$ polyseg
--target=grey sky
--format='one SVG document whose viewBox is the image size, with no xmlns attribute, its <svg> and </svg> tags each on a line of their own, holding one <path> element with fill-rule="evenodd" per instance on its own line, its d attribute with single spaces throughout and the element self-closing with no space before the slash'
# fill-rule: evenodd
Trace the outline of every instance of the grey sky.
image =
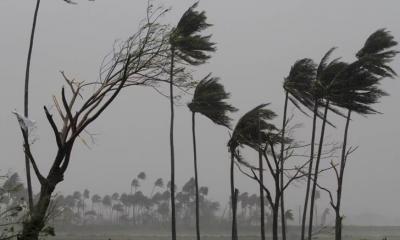
<svg viewBox="0 0 400 240">
<path fill-rule="evenodd" d="M 400 42 L 399 14 L 400 4 L 398 0 L 377 1 L 373 0 L 335 1 L 305 0 L 280 1 L 252 0 L 243 1 L 213 0 L 202 0 L 199 7 L 207 11 L 210 23 L 214 24 L 211 31 L 219 49 L 209 63 L 199 68 L 194 74 L 198 79 L 210 71 L 221 78 L 223 83 L 232 94 L 232 103 L 241 110 L 233 116 L 236 118 L 259 103 L 272 102 L 271 108 L 280 114 L 283 102 L 282 80 L 296 59 L 310 57 L 317 61 L 332 46 L 339 47 L 334 56 L 343 56 L 345 60 L 351 60 L 368 35 L 379 28 L 386 27 Z M 77 79 L 90 81 L 97 78 L 99 66 L 103 57 L 110 51 L 115 39 L 123 39 L 135 31 L 139 21 L 145 14 L 146 0 L 98 0 L 91 2 L 79 0 L 79 5 L 68 5 L 60 0 L 43 0 L 40 12 L 32 65 L 30 107 L 31 118 L 37 120 L 39 140 L 33 147 L 39 165 L 44 171 L 54 155 L 53 137 L 42 110 L 43 105 L 51 105 L 52 94 L 58 94 L 63 83 L 58 70 L 64 70 L 68 75 Z M 102 194 L 116 192 L 129 191 L 130 180 L 141 171 L 146 171 L 151 183 L 158 177 L 169 178 L 169 150 L 168 139 L 169 117 L 168 100 L 150 89 L 142 88 L 129 88 L 90 129 L 96 135 L 96 144 L 89 149 L 77 143 L 69 170 L 58 190 L 68 193 L 74 190 L 88 188 L 93 192 Z M 400 225 L 400 211 L 397 204 L 400 200 L 399 149 L 398 144 L 400 113 L 398 105 L 400 98 L 400 83 L 396 80 L 387 79 L 382 87 L 391 94 L 375 107 L 385 114 L 365 117 L 356 116 L 350 128 L 351 133 L 350 144 L 361 146 L 352 157 L 348 165 L 343 204 L 344 212 L 352 215 L 367 212 L 398 218 L 388 223 Z M 17 0 L 0 0 L 0 78 L 3 84 L 0 90 L 0 167 L 3 172 L 10 168 L 23 174 L 23 155 L 21 149 L 21 138 L 15 118 L 10 112 L 15 109 L 22 111 L 23 83 L 28 39 L 35 1 Z M 224 128 L 214 126 L 208 119 L 200 118 L 198 122 L 198 140 L 200 183 L 209 186 L 211 198 L 225 202 L 228 197 L 228 174 L 229 158 L 226 146 L 228 134 Z M 193 175 L 190 123 L 190 115 L 184 105 L 177 109 L 176 140 L 177 181 L 179 186 Z M 172 25 L 193 1 L 183 0 L 155 1 L 174 8 L 163 21 Z M 302 188 L 293 188 L 289 196 L 289 207 L 296 211 L 303 198 Z M 309 120 L 296 113 L 295 122 L 305 122 L 304 128 L 296 134 L 299 140 L 309 141 Z M 240 191 L 256 191 L 254 183 L 241 176 L 237 180 Z M 329 141 L 340 141 L 343 120 L 334 117 L 339 130 L 329 132 Z M 398 57 L 393 64 L 395 71 L 400 72 Z M 320 203 L 321 208 L 327 206 L 327 199 L 323 198 Z M 327 176 L 322 181 L 329 185 L 331 177 Z"/>
</svg>

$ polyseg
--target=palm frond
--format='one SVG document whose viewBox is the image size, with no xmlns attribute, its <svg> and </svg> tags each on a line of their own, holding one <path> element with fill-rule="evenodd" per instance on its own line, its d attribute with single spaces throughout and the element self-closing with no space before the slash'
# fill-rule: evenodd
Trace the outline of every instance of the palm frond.
<svg viewBox="0 0 400 240">
<path fill-rule="evenodd" d="M 239 146 L 245 145 L 257 150 L 270 139 L 268 134 L 270 134 L 275 131 L 278 131 L 275 125 L 269 122 L 277 116 L 273 111 L 266 108 L 270 103 L 259 105 L 248 112 L 241 117 L 235 127 L 231 138 L 228 143 L 229 148 L 233 151 Z"/>
<path fill-rule="evenodd" d="M 228 113 L 237 111 L 237 109 L 225 101 L 230 98 L 230 94 L 226 92 L 223 85 L 219 83 L 219 78 L 213 77 L 209 74 L 204 78 L 200 81 L 196 87 L 192 101 L 188 105 L 189 109 L 193 112 L 202 114 L 208 118 L 216 124 L 224 126 L 230 129 L 231 121 L 232 120 L 228 115 Z"/>
<path fill-rule="evenodd" d="M 393 77 L 397 75 L 395 71 L 388 65 L 399 52 L 391 48 L 395 47 L 398 43 L 394 39 L 390 32 L 385 29 L 379 29 L 370 35 L 367 39 L 363 47 L 357 52 L 356 57 L 360 60 L 362 60 L 365 68 L 377 75 L 383 77 Z"/>
<path fill-rule="evenodd" d="M 206 22 L 207 18 L 204 11 L 199 12 L 195 10 L 198 5 L 198 1 L 185 12 L 179 21 L 177 25 L 173 30 L 171 34 L 170 41 L 172 48 L 176 51 L 176 55 L 181 59 L 191 65 L 198 65 L 203 63 L 211 57 L 206 52 L 214 52 L 216 49 L 214 43 L 210 41 L 211 35 L 202 35 L 199 33 L 211 26 L 211 25 Z"/>
</svg>

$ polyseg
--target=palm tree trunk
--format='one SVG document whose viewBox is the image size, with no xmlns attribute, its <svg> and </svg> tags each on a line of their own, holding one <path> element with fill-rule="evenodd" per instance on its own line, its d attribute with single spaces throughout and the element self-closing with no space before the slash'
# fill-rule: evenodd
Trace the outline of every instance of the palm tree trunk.
<svg viewBox="0 0 400 240">
<path fill-rule="evenodd" d="M 307 213 L 307 209 L 308 205 L 309 197 L 311 182 L 311 178 L 313 166 L 314 152 L 315 139 L 316 131 L 316 124 L 318 109 L 318 101 L 316 100 L 314 104 L 313 119 L 312 129 L 311 144 L 310 149 L 311 147 L 309 165 L 307 180 L 306 193 L 303 211 L 301 226 L 301 240 L 305 240 L 305 232 Z"/>
<path fill-rule="evenodd" d="M 311 240 L 312 236 L 313 222 L 313 215 L 315 200 L 315 195 L 318 177 L 319 167 L 322 151 L 324 139 L 325 129 L 327 120 L 327 116 L 329 107 L 330 100 L 327 100 L 325 106 L 324 114 L 323 119 L 320 138 L 315 168 L 314 173 L 314 177 L 313 186 L 311 194 L 310 211 L 310 216 L 308 230 L 308 239 Z"/>
<path fill-rule="evenodd" d="M 258 125 L 258 129 L 259 127 L 258 134 L 258 141 L 259 147 L 258 151 L 259 155 L 259 177 L 260 181 L 259 185 L 260 197 L 260 209 L 261 207 L 260 215 L 261 237 L 262 240 L 265 240 L 265 215 L 264 196 L 264 190 L 262 185 L 264 181 L 263 166 L 263 159 L 261 146 L 262 142 L 261 137 L 260 120 L 259 118 Z"/>
<path fill-rule="evenodd" d="M 170 78 L 170 109 L 171 113 L 170 124 L 170 148 L 171 160 L 170 158 L 171 164 L 171 199 L 171 228 L 172 240 L 176 240 L 176 226 L 175 203 L 175 166 L 174 143 L 174 102 L 173 87 L 174 67 L 174 63 L 175 51 L 172 47 L 171 50 L 171 55 Z"/>
<path fill-rule="evenodd" d="M 348 110 L 348 114 L 347 116 L 344 134 L 343 146 L 342 147 L 341 160 L 339 176 L 338 180 L 337 199 L 336 207 L 335 212 L 335 240 L 341 240 L 342 238 L 342 218 L 340 215 L 341 200 L 342 194 L 342 186 L 343 182 L 344 172 L 346 161 L 347 142 L 349 125 L 351 117 L 351 110 Z"/>
<path fill-rule="evenodd" d="M 237 193 L 237 189 L 235 189 L 234 176 L 234 150 L 231 150 L 231 157 L 230 176 L 231 194 L 231 198 L 232 218 L 232 240 L 237 240 L 237 224 L 236 207 Z"/>
<path fill-rule="evenodd" d="M 286 91 L 285 97 L 284 110 L 283 118 L 282 129 L 281 128 L 282 133 L 280 157 L 280 167 L 281 169 L 280 174 L 281 204 L 281 220 L 282 240 L 286 240 L 286 220 L 285 215 L 284 194 L 284 166 L 284 146 L 285 130 L 286 126 L 287 110 L 289 93 Z"/>
<path fill-rule="evenodd" d="M 198 178 L 197 159 L 196 137 L 195 126 L 195 112 L 192 112 L 192 126 L 193 144 L 194 162 L 195 182 L 196 200 L 195 198 L 196 224 L 196 232 L 197 240 L 200 240 L 200 228 L 199 209 L 199 195 Z"/>
<path fill-rule="evenodd" d="M 37 0 L 34 14 L 32 26 L 29 46 L 27 58 L 26 71 L 25 75 L 24 98 L 24 115 L 27 119 L 29 115 L 29 83 L 30 69 L 32 53 L 35 33 L 38 14 L 39 9 L 40 5 L 40 0 Z M 26 173 L 27 181 L 28 199 L 29 209 L 32 213 L 33 209 L 33 196 L 31 179 L 30 164 L 28 156 L 25 153 L 25 161 Z"/>
</svg>

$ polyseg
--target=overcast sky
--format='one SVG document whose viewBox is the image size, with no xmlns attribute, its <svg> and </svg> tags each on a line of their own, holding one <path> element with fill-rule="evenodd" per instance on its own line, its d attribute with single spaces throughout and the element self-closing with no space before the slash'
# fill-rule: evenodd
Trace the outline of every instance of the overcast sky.
<svg viewBox="0 0 400 240">
<path fill-rule="evenodd" d="M 400 2 L 396 0 L 377 1 L 373 0 L 334 1 L 306 0 L 277 1 L 261 0 L 234 1 L 229 0 L 202 0 L 198 8 L 206 10 L 218 50 L 208 64 L 200 66 L 193 76 L 200 78 L 209 72 L 221 77 L 221 81 L 232 94 L 232 103 L 241 110 L 233 116 L 235 120 L 242 114 L 260 103 L 271 102 L 271 108 L 280 115 L 284 99 L 281 80 L 287 75 L 291 65 L 299 58 L 310 57 L 318 61 L 331 46 L 339 47 L 335 54 L 350 62 L 369 34 L 380 28 L 387 28 L 400 41 Z M 70 76 L 80 80 L 92 81 L 97 79 L 100 64 L 104 56 L 110 51 L 115 40 L 125 38 L 136 31 L 139 20 L 145 16 L 146 0 L 97 0 L 93 2 L 78 0 L 79 5 L 68 5 L 60 0 L 42 0 L 32 61 L 30 101 L 31 118 L 37 121 L 39 141 L 34 144 L 33 150 L 42 171 L 46 171 L 55 154 L 54 140 L 42 110 L 43 105 L 51 106 L 53 94 L 59 94 L 63 81 L 58 71 L 63 70 Z M 89 130 L 96 135 L 96 142 L 89 149 L 78 141 L 65 180 L 56 189 L 66 193 L 87 188 L 96 193 L 102 194 L 129 191 L 131 181 L 141 170 L 147 173 L 149 187 L 158 176 L 168 180 L 169 172 L 169 101 L 150 89 L 142 88 L 132 88 L 125 91 Z M 385 114 L 366 117 L 355 116 L 350 128 L 350 144 L 360 148 L 351 156 L 346 170 L 343 209 L 345 215 L 356 216 L 362 213 L 379 214 L 388 217 L 386 223 L 400 225 L 400 174 L 400 149 L 398 143 L 400 115 L 400 84 L 398 80 L 387 79 L 382 86 L 391 96 L 383 98 L 376 108 Z M 0 77 L 2 84 L 0 91 L 0 167 L 3 173 L 10 169 L 23 173 L 24 165 L 20 133 L 12 109 L 23 110 L 23 85 L 26 56 L 35 0 L 0 0 Z M 226 146 L 228 135 L 227 130 L 213 125 L 208 119 L 198 118 L 199 181 L 201 185 L 209 186 L 211 199 L 227 202 L 228 194 L 229 157 Z M 183 100 L 181 107 L 177 107 L 176 126 L 176 150 L 177 182 L 179 187 L 193 175 L 190 115 Z M 155 1 L 173 9 L 162 21 L 173 25 L 194 1 L 185 0 L 163 1 Z M 294 121 L 305 125 L 296 134 L 298 140 L 309 142 L 309 128 L 311 119 L 305 118 L 291 107 L 296 117 Z M 303 200 L 304 189 L 300 186 L 291 189 L 288 199 L 288 206 L 296 211 Z M 328 141 L 341 141 L 344 119 L 332 118 L 337 125 L 337 130 L 329 129 Z M 242 191 L 256 192 L 255 183 L 238 174 L 237 187 Z M 318 205 L 322 208 L 328 207 L 327 197 L 323 197 Z M 330 186 L 330 174 L 326 174 L 321 181 Z M 399 57 L 392 65 L 400 73 Z M 256 161 L 256 156 L 250 155 L 249 161 Z M 276 123 L 282 122 L 278 116 Z"/>
</svg>

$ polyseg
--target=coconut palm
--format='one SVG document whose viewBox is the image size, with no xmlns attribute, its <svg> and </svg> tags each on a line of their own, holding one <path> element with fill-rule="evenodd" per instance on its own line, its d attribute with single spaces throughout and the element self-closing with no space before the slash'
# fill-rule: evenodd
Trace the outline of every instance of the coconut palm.
<svg viewBox="0 0 400 240">
<path fill-rule="evenodd" d="M 140 172 L 137 177 L 138 179 L 144 181 L 146 178 L 146 173 L 144 172 Z"/>
<path fill-rule="evenodd" d="M 196 113 L 203 115 L 216 124 L 230 128 L 231 118 L 227 116 L 228 113 L 238 110 L 225 101 L 229 98 L 230 94 L 226 92 L 222 84 L 218 82 L 218 78 L 213 77 L 209 74 L 199 82 L 199 83 L 196 87 L 192 101 L 187 105 L 192 113 L 192 128 L 193 142 L 194 164 L 194 171 L 195 175 L 194 179 L 195 183 L 196 221 L 196 228 L 197 240 L 200 240 L 200 227 L 199 204 L 199 194 L 198 177 L 196 136 L 195 127 L 195 117 Z"/>
<path fill-rule="evenodd" d="M 177 60 L 190 65 L 199 65 L 205 63 L 206 60 L 210 58 L 207 52 L 215 52 L 214 44 L 210 40 L 211 35 L 201 35 L 200 33 L 211 25 L 206 22 L 207 18 L 204 11 L 200 12 L 196 11 L 195 9 L 199 3 L 195 3 L 183 14 L 176 27 L 172 30 L 169 41 L 171 54 L 170 59 L 170 109 L 171 113 L 170 128 L 170 143 L 171 165 L 171 218 L 172 240 L 176 240 L 176 227 L 175 204 L 175 164 L 174 141 L 174 96 L 173 89 L 176 65 Z"/>
<path fill-rule="evenodd" d="M 228 143 L 228 145 L 231 155 L 231 166 L 230 170 L 231 186 L 232 217 L 232 233 L 233 239 L 237 239 L 237 221 L 236 217 L 237 203 L 234 181 L 234 170 L 235 158 L 241 163 L 250 166 L 242 158 L 239 153 L 238 147 L 245 145 L 250 147 L 259 152 L 259 174 L 261 217 L 261 236 L 265 239 L 264 214 L 265 216 L 264 201 L 264 195 L 263 176 L 262 155 L 263 149 L 262 145 L 267 142 L 269 138 L 266 131 L 276 130 L 276 127 L 268 122 L 276 116 L 274 112 L 265 108 L 270 104 L 261 104 L 248 112 L 240 118 L 234 129 L 231 137 Z M 277 237 L 277 212 L 279 205 L 279 200 L 277 202 L 274 221 L 273 238 Z M 277 198 L 280 194 L 276 194 Z"/>
<path fill-rule="evenodd" d="M 283 116 L 282 127 L 281 131 L 282 139 L 286 138 L 285 133 L 287 122 L 287 109 L 289 100 L 298 108 L 302 111 L 301 105 L 303 105 L 314 112 L 311 142 L 311 151 L 309 165 L 309 173 L 311 173 L 313 165 L 313 158 L 315 135 L 316 120 L 317 116 L 318 104 L 314 101 L 309 91 L 311 88 L 312 83 L 315 78 L 316 70 L 316 65 L 311 59 L 305 58 L 295 62 L 290 71 L 288 76 L 284 80 L 283 87 L 285 92 L 285 96 Z M 282 239 L 286 240 L 286 224 L 284 198 L 284 194 L 282 191 L 281 198 L 281 215 Z M 311 174 L 308 174 L 306 195 L 303 216 L 302 233 L 304 234 L 307 209 L 311 179 Z M 283 141 L 281 142 L 280 159 L 281 169 L 284 169 L 284 160 L 283 158 L 285 145 Z M 283 189 L 284 183 L 283 174 L 281 174 L 280 184 L 280 188 Z"/>
<path fill-rule="evenodd" d="M 131 195 L 133 191 L 133 188 L 136 193 L 138 187 L 140 187 L 140 182 L 139 184 L 138 178 L 137 180 L 136 178 L 132 180 L 131 183 Z"/>
<path fill-rule="evenodd" d="M 36 3 L 33 19 L 31 32 L 28 52 L 27 57 L 24 87 L 24 115 L 27 119 L 29 115 L 29 90 L 30 68 L 33 48 L 34 39 L 36 27 L 38 15 L 40 4 L 40 0 L 37 0 Z M 33 207 L 33 196 L 31 178 L 30 167 L 30 163 L 29 159 L 26 155 L 25 158 L 25 162 L 27 182 L 28 196 L 28 200 L 29 210 L 32 211 Z"/>
<path fill-rule="evenodd" d="M 158 178 L 154 183 L 150 196 L 152 197 L 155 189 L 156 187 L 161 188 L 165 187 L 164 186 L 164 183 L 162 178 Z"/>
<path fill-rule="evenodd" d="M 335 91 L 335 87 L 340 75 L 348 66 L 348 64 L 339 60 L 339 58 L 334 59 L 330 62 L 329 59 L 331 55 L 336 48 L 331 48 L 323 57 L 320 62 L 317 69 L 315 82 L 313 82 L 312 91 L 313 97 L 319 105 L 324 108 L 322 119 L 322 123 L 319 142 L 314 171 L 314 179 L 311 191 L 310 206 L 309 220 L 308 231 L 308 239 L 311 240 L 312 238 L 313 221 L 316 190 L 318 178 L 319 168 L 322 152 L 324 141 L 326 127 L 327 121 L 328 111 L 330 110 L 336 113 L 341 114 L 341 113 L 331 106 L 331 95 L 333 95 Z"/>
<path fill-rule="evenodd" d="M 337 180 L 338 182 L 336 200 L 336 204 L 334 204 L 335 216 L 335 240 L 341 240 L 342 226 L 342 217 L 340 212 L 344 171 L 347 159 L 348 152 L 347 145 L 348 131 L 352 112 L 363 115 L 379 113 L 371 105 L 378 102 L 380 97 L 388 95 L 378 87 L 382 79 L 386 77 L 393 78 L 397 73 L 387 64 L 391 62 L 398 52 L 392 49 L 397 43 L 389 32 L 384 29 L 379 29 L 368 37 L 363 47 L 356 54 L 357 60 L 348 66 L 346 71 L 342 72 L 335 86 L 336 92 L 331 95 L 332 103 L 347 110 L 347 113 L 341 157 Z"/>
</svg>

